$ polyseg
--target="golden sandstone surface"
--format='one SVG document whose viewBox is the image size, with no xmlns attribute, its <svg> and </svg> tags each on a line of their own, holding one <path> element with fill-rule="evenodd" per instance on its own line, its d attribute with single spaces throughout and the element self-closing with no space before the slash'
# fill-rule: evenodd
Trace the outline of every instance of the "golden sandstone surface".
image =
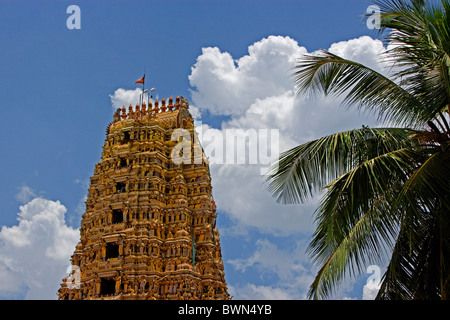
<svg viewBox="0 0 450 320">
<path fill-rule="evenodd" d="M 208 164 L 195 137 L 193 119 L 186 99 L 177 97 L 175 103 L 171 97 L 167 106 L 164 98 L 160 106 L 157 100 L 152 104 L 126 108 L 118 109 L 114 115 L 114 121 L 108 126 L 101 159 L 95 166 L 86 201 L 86 210 L 82 217 L 79 242 L 72 256 L 72 274 L 64 278 L 57 296 L 62 300 L 102 299 L 197 300 L 229 300 L 222 261 L 219 233 L 215 227 L 216 209 L 212 194 L 211 180 Z M 193 143 L 181 149 L 176 149 L 187 135 Z M 183 161 L 174 161 L 174 155 L 182 156 Z M 192 150 L 192 156 L 187 151 Z"/>
</svg>

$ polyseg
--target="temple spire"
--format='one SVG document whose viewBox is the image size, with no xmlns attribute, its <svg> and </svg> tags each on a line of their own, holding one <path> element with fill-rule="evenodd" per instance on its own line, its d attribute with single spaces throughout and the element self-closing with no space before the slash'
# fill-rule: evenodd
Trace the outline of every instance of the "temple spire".
<svg viewBox="0 0 450 320">
<path fill-rule="evenodd" d="M 86 201 L 86 210 L 81 219 L 80 239 L 71 258 L 73 273 L 64 278 L 58 293 L 59 299 L 163 299 L 167 300 L 186 299 L 230 299 L 227 288 L 221 251 L 219 232 L 216 228 L 216 207 L 213 199 L 209 165 L 203 156 L 201 162 L 176 164 L 171 155 L 176 143 L 170 140 L 173 132 L 179 128 L 187 130 L 194 137 L 194 120 L 188 109 L 188 103 L 185 98 L 177 96 L 173 105 L 173 98 L 156 100 L 154 109 L 149 102 L 117 109 L 113 116 L 114 120 L 107 128 L 101 159 L 95 166 Z"/>
</svg>

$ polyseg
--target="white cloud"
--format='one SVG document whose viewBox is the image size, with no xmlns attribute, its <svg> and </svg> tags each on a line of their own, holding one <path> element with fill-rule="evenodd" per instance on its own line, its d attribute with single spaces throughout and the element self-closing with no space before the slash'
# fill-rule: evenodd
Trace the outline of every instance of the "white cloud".
<svg viewBox="0 0 450 320">
<path fill-rule="evenodd" d="M 232 165 L 211 165 L 212 184 L 218 209 L 223 211 L 242 228 L 254 227 L 263 232 L 271 233 L 275 235 L 284 236 L 300 232 L 306 234 L 312 232 L 312 214 L 317 204 L 314 200 L 306 204 L 285 206 L 277 203 L 268 193 L 265 177 L 260 175 L 260 166 Z"/>
<path fill-rule="evenodd" d="M 227 52 L 221 52 L 219 48 L 203 48 L 202 53 L 197 59 L 196 63 L 192 68 L 189 78 L 191 85 L 197 89 L 192 92 L 192 98 L 197 107 L 201 110 L 207 110 L 213 114 L 220 115 L 241 115 L 245 113 L 250 105 L 257 99 L 263 99 L 267 97 L 282 95 L 291 84 L 289 76 L 292 72 L 293 62 L 301 53 L 306 53 L 306 49 L 298 46 L 296 41 L 288 37 L 271 36 L 253 44 L 249 48 L 249 54 L 236 60 Z"/>
<path fill-rule="evenodd" d="M 383 56 L 382 56 L 386 49 L 381 41 L 377 39 L 373 39 L 368 36 L 362 36 L 362 37 L 332 44 L 329 49 L 330 52 L 346 59 L 352 60 L 379 71 L 386 71 L 384 67 Z"/>
<path fill-rule="evenodd" d="M 376 297 L 379 291 L 379 287 L 375 288 L 375 287 L 368 286 L 367 283 L 363 288 L 363 294 L 362 299 L 365 300 L 374 300 Z"/>
<path fill-rule="evenodd" d="M 306 299 L 306 294 L 302 293 L 294 292 L 290 289 L 280 288 L 271 286 L 257 285 L 249 283 L 241 287 L 229 286 L 228 290 L 230 295 L 235 299 L 240 300 L 302 300 Z"/>
<path fill-rule="evenodd" d="M 213 115 L 228 116 L 228 120 L 223 121 L 220 129 L 215 129 L 218 136 L 225 136 L 226 129 L 279 129 L 279 151 L 283 152 L 299 144 L 333 133 L 358 128 L 363 125 L 374 126 L 379 125 L 374 116 L 361 114 L 352 108 L 348 109 L 341 107 L 341 99 L 333 100 L 319 97 L 314 99 L 296 95 L 294 90 L 293 69 L 297 58 L 309 52 L 290 37 L 270 36 L 249 46 L 247 55 L 236 59 L 226 52 L 221 52 L 219 48 L 203 48 L 201 54 L 192 68 L 189 78 L 192 88 L 192 101 L 200 112 L 207 110 Z M 249 227 L 256 228 L 260 231 L 278 236 L 291 236 L 297 233 L 309 236 L 313 229 L 312 215 L 319 201 L 320 194 L 307 204 L 286 206 L 278 205 L 268 192 L 265 178 L 260 175 L 260 165 L 211 164 L 211 172 L 214 195 L 218 208 L 234 221 L 239 234 Z M 259 271 L 270 270 L 279 276 L 278 285 L 260 286 L 254 284 L 236 285 L 230 287 L 238 297 L 262 298 L 271 294 L 281 297 L 305 297 L 305 290 L 295 290 L 282 280 L 282 276 L 294 275 L 293 279 L 307 279 L 291 269 L 270 260 L 264 260 L 262 253 L 272 250 L 275 255 L 291 267 L 303 265 L 287 259 L 289 252 L 277 250 L 266 243 L 258 242 L 254 254 L 247 258 L 230 261 L 233 266 L 242 272 L 249 268 L 257 267 Z M 380 59 L 385 49 L 381 41 L 366 36 L 333 44 L 328 50 L 347 59 L 355 60 L 385 74 L 388 70 Z M 225 152 L 230 141 L 220 141 Z M 305 283 L 304 288 L 308 287 L 311 282 Z M 211 129 L 204 124 L 203 129 Z"/>
<path fill-rule="evenodd" d="M 28 202 L 36 196 L 35 192 L 29 187 L 25 185 L 23 185 L 15 196 L 16 200 L 23 204 Z"/>
<path fill-rule="evenodd" d="M 292 74 L 296 59 L 308 52 L 290 37 L 270 36 L 251 45 L 248 50 L 248 54 L 235 60 L 228 52 L 220 52 L 219 48 L 204 48 L 192 70 L 189 80 L 193 87 L 192 98 L 194 104 L 200 111 L 205 110 L 217 115 L 231 115 L 231 119 L 223 122 L 219 133 L 225 138 L 225 129 L 279 129 L 279 151 L 282 152 L 304 142 L 329 134 L 350 129 L 359 128 L 363 125 L 376 126 L 375 119 L 341 107 L 339 102 L 325 99 L 309 99 L 295 95 Z M 312 226 L 311 219 L 317 200 L 305 205 L 281 206 L 269 195 L 264 178 L 260 176 L 260 166 L 244 165 L 211 165 L 214 193 L 219 209 L 225 211 L 229 216 L 245 226 L 253 226 L 276 234 L 282 231 L 288 234 L 294 232 L 308 233 Z M 333 44 L 330 49 L 344 57 L 371 64 L 373 68 L 384 69 L 377 61 L 383 49 L 382 42 L 366 37 Z M 221 141 L 225 151 L 229 141 Z"/>
<path fill-rule="evenodd" d="M 257 273 L 263 282 L 266 278 L 273 278 L 275 275 L 276 281 L 270 281 L 271 285 L 247 283 L 242 285 L 233 285 L 230 289 L 231 294 L 238 299 L 305 299 L 310 285 L 313 280 L 313 276 L 304 251 L 305 244 L 302 242 L 298 242 L 295 247 L 290 249 L 277 247 L 275 244 L 265 239 L 260 239 L 256 241 L 256 249 L 250 257 L 226 261 L 237 270 L 244 273 L 257 271 Z"/>
<path fill-rule="evenodd" d="M 61 281 L 70 262 L 70 257 L 79 239 L 79 231 L 66 225 L 65 218 L 66 208 L 58 201 L 53 201 L 40 198 L 36 198 L 21 207 L 18 216 L 18 224 L 10 227 L 2 226 L 0 233 L 0 297 L 7 298 L 18 294 L 23 295 L 27 299 L 55 299 Z"/>
<path fill-rule="evenodd" d="M 137 88 L 133 90 L 129 90 L 121 88 L 115 90 L 114 94 L 110 96 L 111 101 L 113 110 L 115 111 L 119 108 L 121 108 L 124 106 L 128 109 L 129 104 L 130 105 L 135 106 L 139 101 L 140 95 L 142 94 L 142 90 L 139 88 Z"/>
<path fill-rule="evenodd" d="M 263 239 L 260 239 L 255 242 L 256 248 L 253 255 L 245 259 L 241 259 L 229 260 L 228 262 L 233 265 L 235 269 L 245 272 L 246 269 L 250 267 L 255 267 L 261 270 L 261 278 L 265 272 L 273 272 L 282 280 L 288 280 L 293 278 L 295 273 L 305 271 L 303 265 L 306 261 L 304 255 L 304 244 L 297 245 L 297 247 L 292 250 L 280 249 L 274 244 L 267 240 Z"/>
</svg>

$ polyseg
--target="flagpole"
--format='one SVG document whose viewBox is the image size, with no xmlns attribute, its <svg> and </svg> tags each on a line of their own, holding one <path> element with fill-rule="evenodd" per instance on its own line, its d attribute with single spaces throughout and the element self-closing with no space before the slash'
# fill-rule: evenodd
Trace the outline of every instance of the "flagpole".
<svg viewBox="0 0 450 320">
<path fill-rule="evenodd" d="M 145 87 L 145 67 L 144 69 L 144 76 L 136 81 L 135 83 L 141 83 L 143 84 L 142 91 L 141 96 L 140 94 L 139 104 L 142 105 L 144 101 Z"/>
<path fill-rule="evenodd" d="M 141 106 L 142 106 L 144 99 L 144 90 L 145 92 L 144 88 L 145 84 L 145 80 L 146 66 L 144 66 L 144 75 L 143 84 L 142 95 L 142 99 Z"/>
</svg>

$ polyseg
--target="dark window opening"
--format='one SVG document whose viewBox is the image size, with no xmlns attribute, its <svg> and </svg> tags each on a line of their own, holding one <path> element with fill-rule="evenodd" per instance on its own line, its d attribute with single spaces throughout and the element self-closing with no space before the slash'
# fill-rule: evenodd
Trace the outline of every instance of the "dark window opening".
<svg viewBox="0 0 450 320">
<path fill-rule="evenodd" d="M 117 258 L 119 257 L 119 245 L 114 243 L 108 243 L 106 246 L 106 259 Z"/>
<path fill-rule="evenodd" d="M 124 182 L 120 182 L 116 183 L 116 191 L 120 193 L 122 193 L 126 192 L 126 183 Z"/>
<path fill-rule="evenodd" d="M 106 278 L 101 278 L 100 294 L 103 295 L 114 295 L 115 293 L 115 283 L 114 279 Z"/>
<path fill-rule="evenodd" d="M 131 137 L 130 134 L 130 132 L 129 131 L 125 131 L 124 133 L 124 137 L 123 141 L 124 143 L 129 141 Z"/>
<path fill-rule="evenodd" d="M 120 167 L 122 167 L 122 168 L 127 166 L 127 160 L 124 158 L 120 158 Z"/>
<path fill-rule="evenodd" d="M 112 223 L 114 224 L 123 222 L 123 214 L 122 210 L 118 209 L 114 209 L 112 213 Z"/>
</svg>

